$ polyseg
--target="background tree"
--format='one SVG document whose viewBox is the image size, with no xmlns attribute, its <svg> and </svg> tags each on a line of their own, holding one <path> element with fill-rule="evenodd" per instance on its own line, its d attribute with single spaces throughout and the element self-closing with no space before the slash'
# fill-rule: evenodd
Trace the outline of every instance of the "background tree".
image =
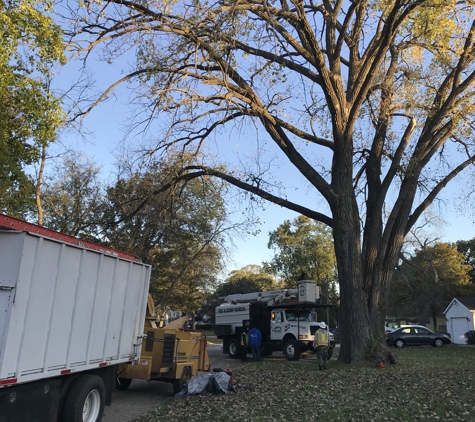
<svg viewBox="0 0 475 422">
<path fill-rule="evenodd" d="M 471 282 L 475 284 L 475 238 L 469 240 L 460 240 L 456 242 L 457 250 L 464 255 L 465 259 L 465 264 L 469 266 L 468 274 L 470 278 Z"/>
<path fill-rule="evenodd" d="M 41 191 L 43 214 L 43 224 L 47 227 L 76 237 L 80 237 L 91 240 L 100 240 L 100 233 L 103 222 L 101 215 L 104 206 L 105 196 L 104 181 L 99 178 L 100 167 L 90 159 L 79 152 L 71 151 L 54 161 L 42 182 Z"/>
<path fill-rule="evenodd" d="M 465 264 L 464 255 L 457 251 L 457 246 L 449 243 L 436 242 L 433 246 L 423 242 L 420 248 L 414 251 L 413 255 L 408 257 L 403 256 L 391 286 L 390 301 L 390 307 L 399 308 L 399 312 L 406 312 L 405 316 L 415 316 L 419 324 L 425 325 L 428 318 L 432 317 L 436 326 L 436 319 L 448 305 L 455 296 L 470 296 L 475 294 L 475 287 L 471 282 L 468 274 L 470 267 Z"/>
<path fill-rule="evenodd" d="M 315 280 L 322 289 L 322 293 L 326 294 L 330 291 L 335 292 L 335 288 L 329 289 L 329 284 L 334 284 L 337 278 L 336 267 L 336 260 L 334 252 L 331 228 L 304 216 L 299 216 L 291 222 L 287 220 L 274 231 L 269 233 L 268 248 L 272 249 L 275 254 L 271 261 L 263 264 L 265 269 L 276 276 L 286 288 L 296 288 L 300 274 L 305 273 L 307 279 Z"/>
<path fill-rule="evenodd" d="M 169 307 L 186 311 L 195 311 L 201 308 L 202 302 L 216 286 L 218 274 L 222 269 L 225 248 L 226 232 L 234 227 L 229 221 L 223 197 L 224 193 L 223 183 L 213 180 L 192 180 L 176 185 L 171 189 L 163 188 L 175 174 L 178 156 L 171 154 L 159 162 L 154 161 L 141 168 L 133 168 L 107 190 L 107 206 L 104 213 L 104 221 L 114 223 L 104 227 L 104 235 L 115 248 L 136 254 L 145 262 L 152 264 L 151 292 L 157 305 L 163 309 Z"/>
<path fill-rule="evenodd" d="M 231 271 L 229 275 L 224 282 L 217 287 L 215 294 L 216 297 L 220 297 L 233 294 L 240 294 L 273 290 L 280 288 L 273 277 L 264 271 L 262 267 L 258 265 L 249 265 L 237 270 Z"/>
<path fill-rule="evenodd" d="M 34 185 L 25 172 L 25 167 L 39 159 L 42 147 L 55 140 L 57 130 L 63 118 L 59 102 L 50 92 L 48 83 L 52 67 L 57 63 L 64 63 L 62 36 L 61 28 L 54 23 L 51 14 L 53 2 L 32 0 L 0 0 L 0 86 L 0 211 L 19 216 L 34 207 Z"/>
<path fill-rule="evenodd" d="M 175 180 L 214 176 L 267 201 L 289 209 L 332 228 L 340 288 L 341 362 L 353 363 L 384 347 L 384 324 L 390 283 L 406 234 L 448 183 L 475 161 L 473 84 L 475 79 L 475 26 L 472 3 L 464 1 L 400 0 L 326 1 L 318 4 L 307 0 L 217 2 L 195 1 L 185 6 L 180 2 L 110 0 L 106 4 L 90 2 L 78 9 L 71 36 L 77 41 L 78 51 L 90 55 L 92 50 L 102 48 L 104 61 L 114 61 L 120 54 L 136 46 L 137 62 L 90 107 L 107 98 L 118 83 L 125 82 L 133 87 L 137 102 L 144 106 L 136 121 L 163 132 L 152 152 L 178 144 L 194 153 L 234 136 L 246 126 L 256 134 L 244 133 L 243 142 L 257 141 L 249 150 L 255 152 L 255 167 L 216 167 L 216 155 L 179 171 Z M 271 171 L 284 161 L 302 175 L 306 198 L 292 198 L 287 171 Z M 318 210 L 308 206 L 307 198 L 315 193 Z M 280 153 L 280 161 L 272 159 Z M 86 42 L 80 32 L 87 34 Z"/>
</svg>

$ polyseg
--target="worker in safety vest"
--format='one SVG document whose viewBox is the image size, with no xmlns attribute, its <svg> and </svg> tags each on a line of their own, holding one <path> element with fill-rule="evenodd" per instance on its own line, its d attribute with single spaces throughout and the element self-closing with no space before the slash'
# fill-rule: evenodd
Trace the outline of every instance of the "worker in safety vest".
<svg viewBox="0 0 475 422">
<path fill-rule="evenodd" d="M 318 361 L 319 370 L 326 370 L 327 368 L 328 351 L 329 343 L 329 333 L 328 328 L 324 322 L 317 323 L 319 329 L 315 332 L 314 343 L 314 348 L 316 348 Z"/>
</svg>

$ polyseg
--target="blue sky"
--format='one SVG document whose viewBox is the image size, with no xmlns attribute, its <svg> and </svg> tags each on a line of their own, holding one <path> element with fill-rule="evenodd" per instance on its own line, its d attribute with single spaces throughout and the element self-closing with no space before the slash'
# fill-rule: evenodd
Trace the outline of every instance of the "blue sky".
<svg viewBox="0 0 475 422">
<path fill-rule="evenodd" d="M 64 135 L 61 140 L 66 145 L 74 149 L 83 151 L 94 159 L 102 169 L 102 177 L 107 180 L 113 169 L 114 155 L 122 145 L 124 127 L 129 117 L 129 110 L 126 104 L 130 99 L 130 94 L 122 88 L 118 96 L 112 96 L 109 100 L 92 111 L 84 120 L 85 127 L 90 131 L 86 141 L 73 134 Z M 259 264 L 263 261 L 271 259 L 273 253 L 267 247 L 269 231 L 274 230 L 285 220 L 297 217 L 297 213 L 269 204 L 264 211 L 260 212 L 261 225 L 258 229 L 260 234 L 248 238 L 235 240 L 236 249 L 228 265 L 229 270 L 237 269 L 250 264 Z M 475 237 L 475 230 L 474 217 L 469 215 L 463 216 L 459 210 L 460 197 L 459 190 L 461 185 L 456 182 L 449 185 L 444 195 L 447 201 L 432 212 L 441 214 L 447 225 L 434 227 L 430 230 L 431 237 L 436 237 L 441 241 L 469 240 Z M 298 188 L 300 184 L 299 177 L 288 168 L 284 170 L 289 172 L 288 183 L 292 188 L 287 191 L 290 198 L 312 209 L 318 209 L 319 205 L 316 198 L 310 193 Z M 246 135 L 234 133 L 227 141 L 224 148 L 220 147 L 220 151 L 229 156 L 243 154 L 239 157 L 249 157 L 250 141 L 247 145 Z M 95 75 L 97 86 L 104 87 L 113 82 L 120 73 L 116 65 L 108 65 Z M 76 77 L 78 69 L 76 63 L 70 63 L 63 70 L 57 83 L 61 84 Z M 283 158 L 277 158 L 278 162 L 282 162 Z"/>
</svg>

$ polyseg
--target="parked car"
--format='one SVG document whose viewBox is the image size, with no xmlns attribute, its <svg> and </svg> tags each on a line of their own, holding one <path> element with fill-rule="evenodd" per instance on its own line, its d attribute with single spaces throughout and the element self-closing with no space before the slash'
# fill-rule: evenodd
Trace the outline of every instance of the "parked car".
<svg viewBox="0 0 475 422">
<path fill-rule="evenodd" d="M 450 344 L 451 342 L 450 338 L 445 334 L 436 333 L 423 326 L 406 326 L 386 334 L 386 341 L 389 346 L 393 346 L 399 348 L 406 346 L 427 345 L 431 345 L 434 347 L 442 347 L 443 345 Z"/>
</svg>

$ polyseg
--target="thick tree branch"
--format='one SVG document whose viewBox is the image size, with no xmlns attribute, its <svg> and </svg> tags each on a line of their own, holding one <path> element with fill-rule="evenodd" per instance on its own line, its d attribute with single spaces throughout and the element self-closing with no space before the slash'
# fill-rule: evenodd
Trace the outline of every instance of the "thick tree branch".
<svg viewBox="0 0 475 422">
<path fill-rule="evenodd" d="M 260 188 L 259 186 L 247 183 L 222 171 L 201 166 L 187 166 L 172 180 L 167 183 L 162 185 L 158 190 L 151 192 L 149 196 L 141 201 L 134 211 L 129 217 L 130 218 L 137 214 L 147 203 L 152 196 L 165 192 L 174 186 L 181 182 L 186 181 L 205 176 L 213 176 L 225 181 L 232 185 L 237 187 L 245 191 L 253 194 L 267 201 L 304 215 L 316 221 L 319 221 L 331 227 L 333 223 L 332 219 L 325 215 L 287 200 L 274 195 Z M 116 225 L 122 221 L 116 221 Z"/>
</svg>

